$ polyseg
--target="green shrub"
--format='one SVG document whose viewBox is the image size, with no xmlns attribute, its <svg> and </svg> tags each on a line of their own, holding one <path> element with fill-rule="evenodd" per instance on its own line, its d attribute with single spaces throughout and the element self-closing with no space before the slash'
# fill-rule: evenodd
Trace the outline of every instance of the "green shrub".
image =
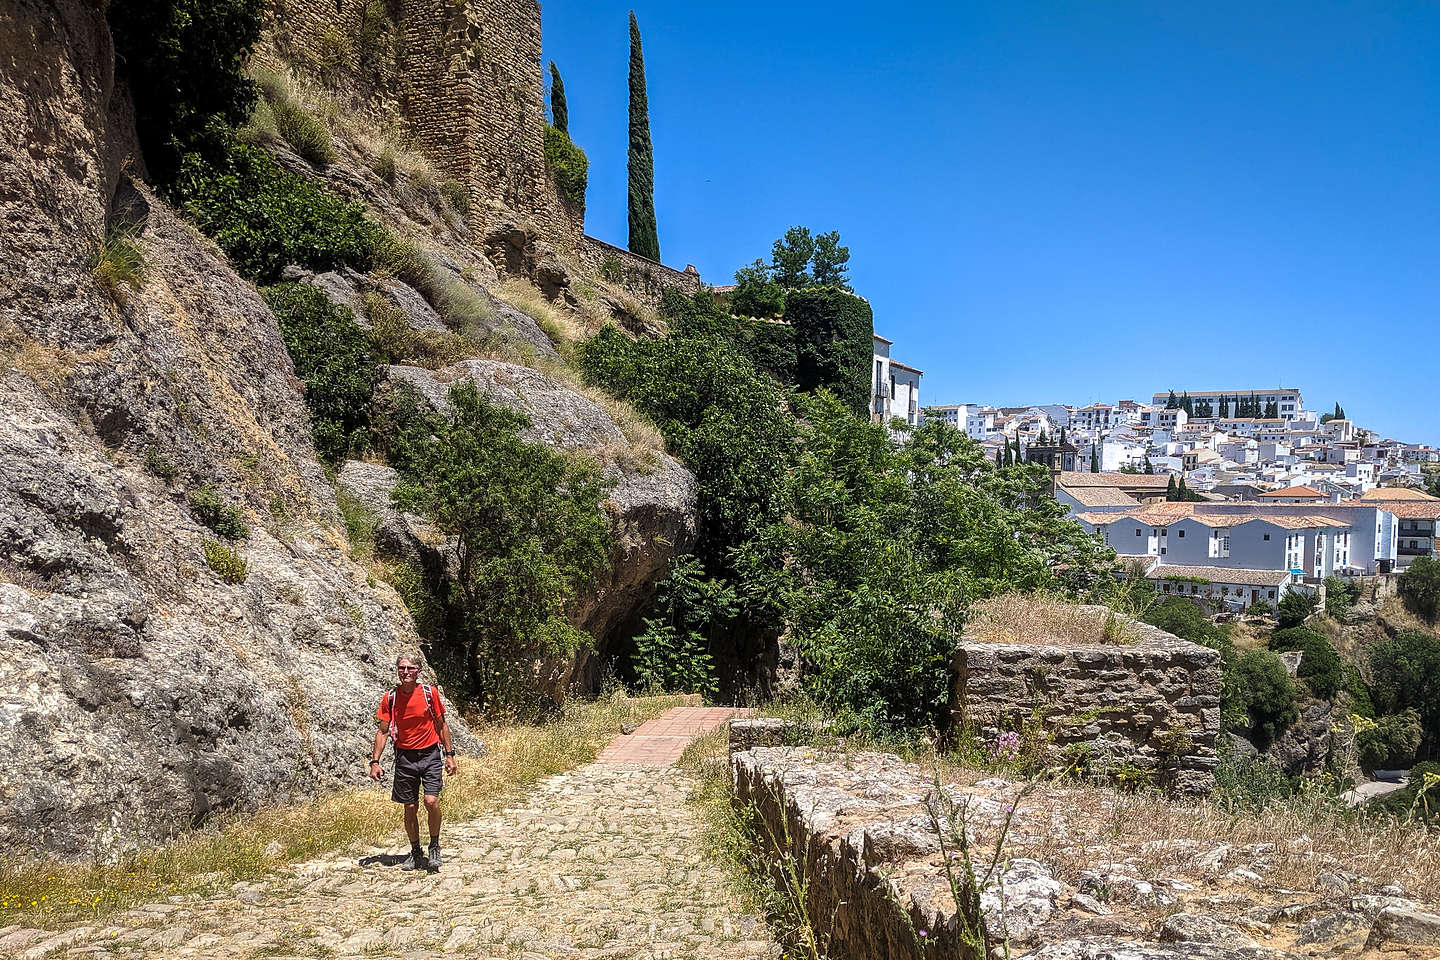
<svg viewBox="0 0 1440 960">
<path fill-rule="evenodd" d="M 1142 616 L 1145 621 L 1176 636 L 1221 652 L 1227 661 L 1233 658 L 1233 645 L 1229 630 L 1225 627 L 1214 624 L 1202 613 L 1197 605 L 1185 599 L 1171 596 L 1163 599 L 1151 606 Z"/>
<path fill-rule="evenodd" d="M 449 539 L 456 556 L 456 572 L 449 586 L 458 632 L 446 641 L 457 646 L 471 690 L 487 706 L 524 700 L 534 656 L 568 656 L 592 638 L 573 627 L 565 616 L 567 604 L 609 563 L 609 526 L 598 506 L 608 487 L 597 466 L 564 457 L 543 444 L 526 442 L 519 436 L 528 419 L 484 400 L 472 383 L 463 382 L 449 389 L 450 414 L 437 422 L 435 435 L 414 445 L 394 497 L 397 504 L 424 514 Z"/>
<path fill-rule="evenodd" d="M 392 186 L 396 183 L 397 175 L 397 166 L 395 153 L 392 147 L 387 146 L 372 161 L 370 165 L 372 171 L 385 183 Z"/>
<path fill-rule="evenodd" d="M 437 273 L 429 257 L 415 244 L 386 231 L 378 235 L 370 251 L 372 269 L 395 278 L 417 290 L 429 300 L 434 294 Z"/>
<path fill-rule="evenodd" d="M 776 323 L 754 323 L 748 325 L 748 338 L 746 353 L 757 368 L 771 375 L 781 383 L 789 386 L 795 384 L 797 364 L 794 329 L 788 325 Z"/>
<path fill-rule="evenodd" d="M 448 206 L 463 218 L 468 215 L 470 204 L 470 196 L 468 188 L 461 182 L 454 180 L 446 180 L 441 183 L 439 188 L 442 196 Z"/>
<path fill-rule="evenodd" d="M 327 128 L 317 119 L 311 115 L 296 101 L 287 99 L 274 102 L 271 106 L 277 131 L 296 153 L 316 168 L 324 168 L 334 161 L 336 154 Z"/>
<path fill-rule="evenodd" d="M 602 259 L 599 269 L 600 278 L 612 283 L 620 283 L 624 281 L 624 270 L 623 265 L 619 258 L 612 254 L 608 254 Z"/>
<path fill-rule="evenodd" d="M 749 266 L 738 269 L 735 274 L 736 288 L 730 295 L 730 307 L 736 314 L 763 319 L 783 316 L 786 305 L 786 288 L 773 279 L 773 268 L 758 258 Z"/>
<path fill-rule="evenodd" d="M 137 291 L 143 287 L 146 279 L 146 266 L 143 252 L 131 229 L 113 226 L 94 246 L 91 259 L 92 275 L 96 281 L 116 303 L 123 305 L 127 298 L 126 287 Z"/>
<path fill-rule="evenodd" d="M 418 393 L 413 385 L 406 380 L 386 380 L 377 390 L 369 414 L 377 449 L 384 457 L 387 463 L 402 474 L 413 469 L 420 455 L 420 449 L 443 425 L 443 420 Z"/>
<path fill-rule="evenodd" d="M 1266 650 L 1250 650 L 1238 658 L 1226 678 L 1231 690 L 1230 696 L 1238 711 L 1244 713 L 1247 731 L 1261 749 L 1266 747 L 1298 718 L 1295 685 L 1288 675 L 1284 663 L 1274 654 Z"/>
<path fill-rule="evenodd" d="M 583 150 L 573 143 L 568 135 L 551 126 L 546 125 L 544 150 L 547 167 L 554 178 L 561 197 L 578 210 L 585 209 L 585 198 L 588 181 L 588 159 Z"/>
<path fill-rule="evenodd" d="M 305 179 L 284 171 L 264 150 L 231 140 L 215 161 L 197 152 L 185 155 L 174 191 L 186 215 L 204 232 L 214 238 L 240 273 L 260 284 L 276 280 L 285 266 L 295 263 L 316 270 L 329 270 L 343 264 L 362 269 L 369 266 L 385 231 L 366 217 L 362 204 L 344 201 Z"/>
<path fill-rule="evenodd" d="M 1349 662 L 1342 664 L 1342 674 L 1344 681 L 1344 688 L 1350 699 L 1350 712 L 1365 718 L 1374 718 L 1376 714 L 1370 690 L 1357 667 Z"/>
<path fill-rule="evenodd" d="M 188 499 L 191 513 L 194 518 L 221 536 L 233 540 L 249 539 L 249 532 L 240 511 L 223 500 L 213 484 L 207 483 L 189 492 Z"/>
<path fill-rule="evenodd" d="M 274 112 L 268 101 L 262 98 L 257 101 L 245 124 L 236 130 L 237 139 L 249 145 L 260 146 L 279 139 L 280 135 Z"/>
<path fill-rule="evenodd" d="M 154 446 L 147 449 L 144 462 L 147 470 L 154 476 L 167 481 L 172 480 L 178 475 L 179 469 L 175 463 L 160 453 Z"/>
<path fill-rule="evenodd" d="M 1440 752 L 1440 637 L 1420 630 L 1407 630 L 1371 646 L 1369 652 L 1372 692 L 1376 708 L 1380 714 L 1395 714 L 1414 707 L 1419 713 L 1423 736 L 1421 756 L 1428 759 Z"/>
<path fill-rule="evenodd" d="M 1325 636 L 1318 631 L 1308 627 L 1293 627 L 1275 632 L 1269 642 L 1270 649 L 1277 652 L 1299 651 L 1303 654 L 1297 674 L 1316 698 L 1332 699 L 1344 684 L 1342 662 L 1334 647 Z"/>
<path fill-rule="evenodd" d="M 248 564 L 236 551 L 216 541 L 207 539 L 203 543 L 203 552 L 208 565 L 225 583 L 236 584 L 243 583 L 248 575 Z"/>
<path fill-rule="evenodd" d="M 1362 769 L 1368 773 L 1378 769 L 1399 769 L 1409 767 L 1414 761 L 1422 739 L 1422 732 L 1418 713 L 1413 709 L 1408 709 L 1399 714 L 1383 717 L 1372 723 L 1357 723 L 1356 736 L 1357 759 Z"/>
<path fill-rule="evenodd" d="M 387 363 L 421 366 L 433 370 L 455 363 L 473 352 L 464 337 L 448 332 L 423 331 L 411 329 L 406 314 L 382 295 L 371 293 L 364 297 L 365 312 L 371 324 L 368 337 L 377 354 Z"/>
<path fill-rule="evenodd" d="M 1319 600 L 1316 595 L 1289 587 L 1277 605 L 1277 622 L 1280 629 L 1301 626 L 1318 608 Z"/>
<path fill-rule="evenodd" d="M 871 391 L 873 347 L 873 315 L 870 305 L 859 297 L 832 287 L 813 287 L 790 291 L 787 295 L 785 315 L 793 328 L 796 346 L 796 383 L 798 388 L 807 392 L 822 388 L 829 389 L 856 414 L 868 417 Z"/>
<path fill-rule="evenodd" d="M 368 407 L 378 385 L 386 374 L 363 331 L 355 324 L 350 310 L 334 305 L 322 291 L 308 284 L 284 283 L 260 291 L 276 317 L 297 374 L 306 383 L 306 402 L 311 414 L 316 448 L 322 459 L 333 464 L 345 458 L 350 451 L 368 446 Z"/>
<path fill-rule="evenodd" d="M 392 47 L 396 31 L 395 24 L 390 15 L 386 0 L 368 0 L 362 11 L 358 36 L 357 51 L 359 62 L 371 72 L 372 80 L 378 79 L 384 62 Z"/>
<path fill-rule="evenodd" d="M 181 155 L 207 140 L 216 123 L 238 125 L 246 119 L 256 98 L 255 86 L 245 75 L 243 65 L 260 34 L 266 0 L 112 0 L 104 9 L 114 43 L 116 70 L 126 79 L 135 109 L 137 130 L 149 173 L 159 184 L 168 185 L 177 173 Z"/>
<path fill-rule="evenodd" d="M 1399 592 L 1407 607 L 1432 624 L 1440 613 L 1440 560 L 1429 557 L 1417 557 L 1405 572 L 1399 575 Z"/>
<path fill-rule="evenodd" d="M 735 590 L 724 582 L 707 576 L 701 563 L 692 555 L 673 560 L 669 572 L 659 588 L 655 605 L 658 616 L 645 618 L 643 630 L 635 639 L 625 675 L 640 688 L 715 696 L 718 688 L 707 636 L 712 630 L 727 627 L 738 613 L 739 603 Z"/>
<path fill-rule="evenodd" d="M 494 325 L 495 313 L 488 299 L 483 294 L 449 271 L 435 270 L 428 299 L 450 329 L 460 334 L 478 339 Z"/>
</svg>

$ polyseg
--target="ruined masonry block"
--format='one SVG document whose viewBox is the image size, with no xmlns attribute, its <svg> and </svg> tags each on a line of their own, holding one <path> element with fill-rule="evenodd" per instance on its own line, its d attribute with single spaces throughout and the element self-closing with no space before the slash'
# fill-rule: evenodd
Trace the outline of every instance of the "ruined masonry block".
<svg viewBox="0 0 1440 960">
<path fill-rule="evenodd" d="M 1113 771 L 1129 767 L 1152 772 L 1160 786 L 1179 794 L 1208 794 L 1214 789 L 1214 746 L 1218 731 L 1222 667 L 1219 653 L 1143 623 L 1128 623 L 1139 639 L 1131 644 L 1048 645 L 981 642 L 963 637 L 953 659 L 952 721 L 985 741 L 1003 732 L 1026 729 L 1048 740 L 1047 753 L 1055 766 L 1100 765 Z M 1106 608 L 1094 607 L 1096 618 L 1108 616 Z"/>
</svg>

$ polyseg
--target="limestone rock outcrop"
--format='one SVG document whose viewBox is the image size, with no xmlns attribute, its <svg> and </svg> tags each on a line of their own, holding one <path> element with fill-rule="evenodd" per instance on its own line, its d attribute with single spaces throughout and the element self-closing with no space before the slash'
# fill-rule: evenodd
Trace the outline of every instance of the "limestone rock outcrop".
<svg viewBox="0 0 1440 960">
<path fill-rule="evenodd" d="M 394 654 L 417 641 L 400 598 L 348 560 L 333 494 L 314 455 L 306 407 L 275 320 L 253 287 L 239 280 L 218 252 L 124 172 L 136 153 L 126 97 L 114 87 L 112 47 L 101 6 L 61 0 L 17 0 L 0 10 L 0 209 L 0 517 L 0 842 L 13 852 L 44 850 L 78 858 L 164 838 L 219 811 L 247 809 L 362 780 L 376 702 L 392 679 Z M 206 483 L 247 523 L 250 538 L 228 544 L 249 568 L 243 583 L 227 583 L 207 562 L 204 543 L 221 539 L 193 518 L 186 495 Z M 121 219 L 130 223 L 145 264 L 143 283 L 102 286 L 94 270 L 103 238 Z"/>
</svg>

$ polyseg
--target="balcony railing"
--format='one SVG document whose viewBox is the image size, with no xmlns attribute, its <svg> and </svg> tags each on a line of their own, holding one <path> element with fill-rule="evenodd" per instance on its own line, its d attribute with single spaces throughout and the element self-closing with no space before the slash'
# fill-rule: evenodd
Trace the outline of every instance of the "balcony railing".
<svg viewBox="0 0 1440 960">
<path fill-rule="evenodd" d="M 1415 547 L 1399 546 L 1397 549 L 1397 555 L 1408 556 L 1431 556 L 1433 552 L 1432 548 L 1428 546 L 1419 546 Z"/>
</svg>

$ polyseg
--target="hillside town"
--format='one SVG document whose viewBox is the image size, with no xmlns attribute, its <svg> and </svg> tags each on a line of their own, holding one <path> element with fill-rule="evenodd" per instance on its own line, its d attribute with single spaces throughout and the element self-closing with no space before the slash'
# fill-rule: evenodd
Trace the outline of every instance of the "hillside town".
<svg viewBox="0 0 1440 960">
<path fill-rule="evenodd" d="M 1161 593 L 1184 595 L 1214 607 L 1234 610 L 1276 603 L 1289 588 L 1317 591 L 1328 576 L 1346 579 L 1403 572 L 1415 558 L 1433 556 L 1440 499 L 1426 492 L 1427 465 L 1440 463 L 1440 449 L 1385 438 L 1347 418 L 1339 404 L 1329 413 L 1307 410 L 1298 388 L 1248 388 L 1216 391 L 1162 391 L 1143 402 L 1128 399 L 1077 407 L 1059 404 L 1000 407 L 971 403 L 923 407 L 922 419 L 942 419 L 980 443 L 997 463 L 1021 460 L 1050 467 L 1055 497 L 1086 529 L 1103 536 L 1129 572 L 1151 579 Z"/>
</svg>

